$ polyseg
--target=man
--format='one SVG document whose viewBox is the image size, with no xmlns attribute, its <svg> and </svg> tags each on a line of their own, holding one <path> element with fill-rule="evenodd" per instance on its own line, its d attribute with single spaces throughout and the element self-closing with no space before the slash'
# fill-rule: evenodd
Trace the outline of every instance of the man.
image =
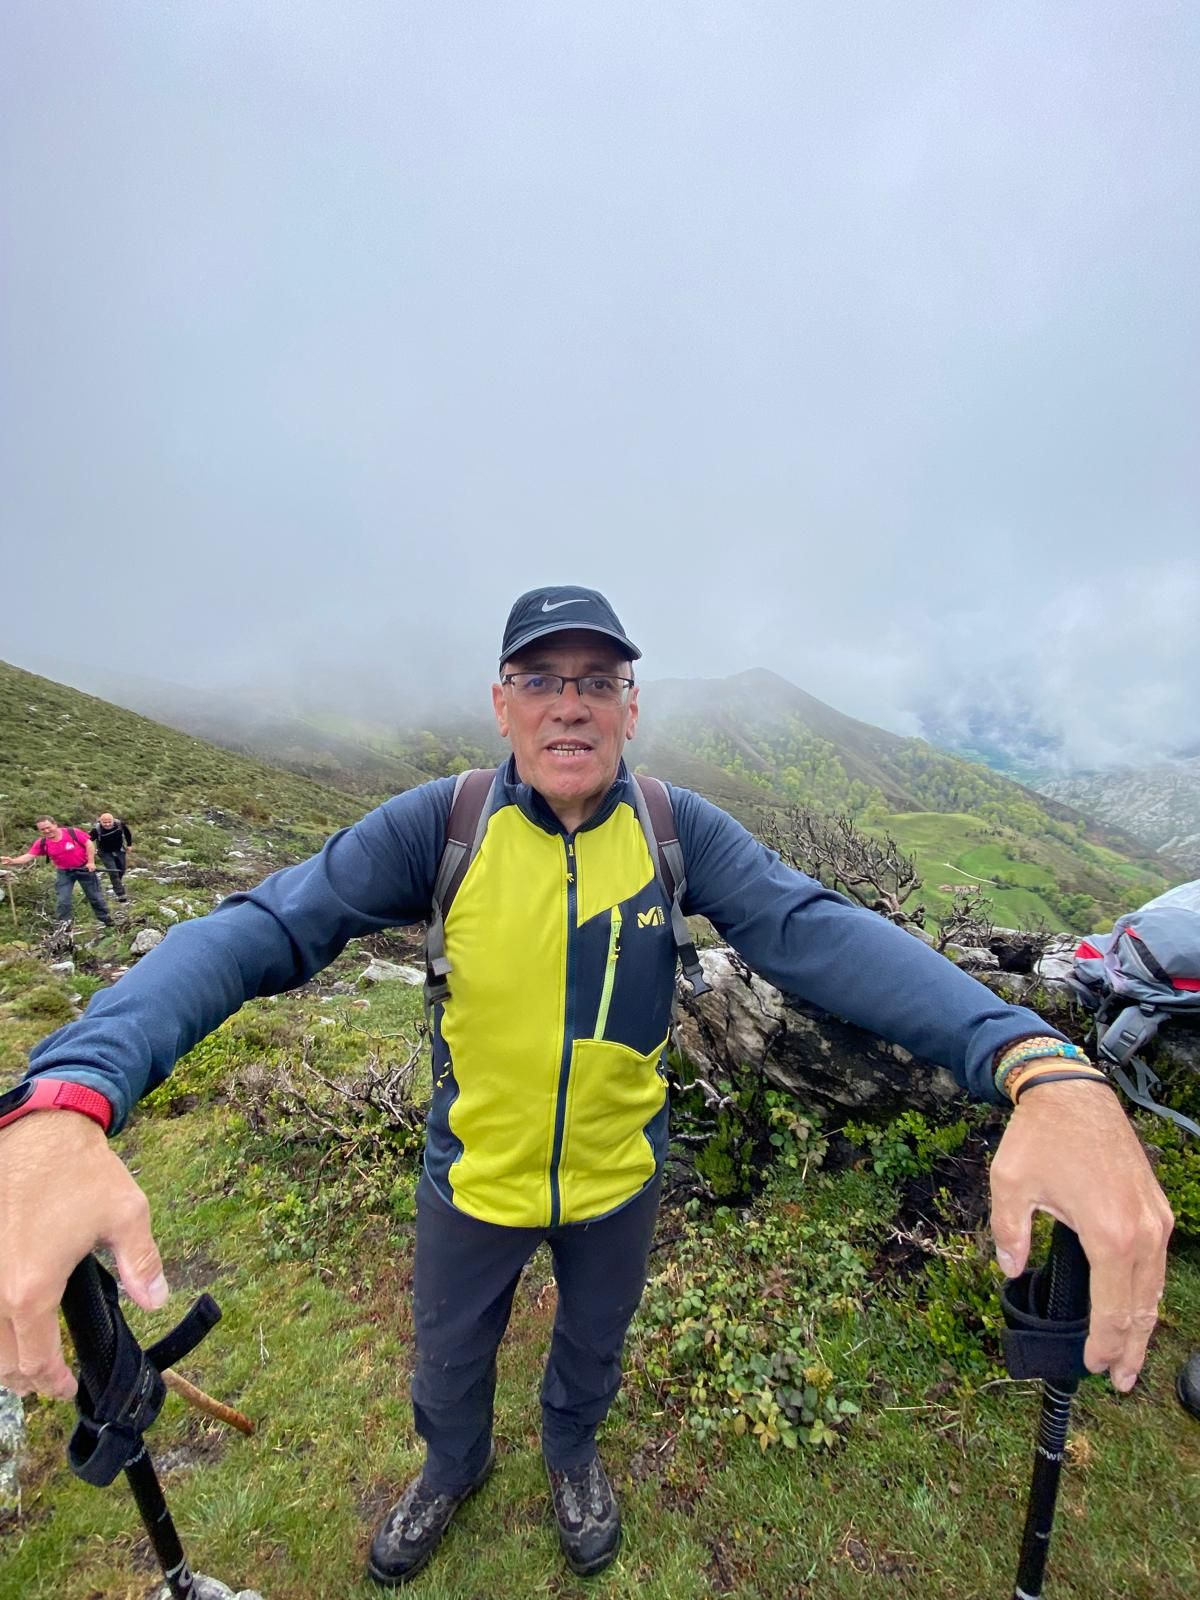
<svg viewBox="0 0 1200 1600">
<path fill-rule="evenodd" d="M 112 918 L 95 869 L 95 843 L 79 829 L 60 826 L 53 817 L 45 816 L 37 820 L 38 837 L 23 854 L 15 857 L 0 856 L 0 865 L 23 866 L 40 857 L 48 858 L 56 869 L 56 915 L 60 923 L 71 923 L 73 895 L 76 884 L 81 887 L 96 919 L 106 926 L 112 926 Z"/>
<path fill-rule="evenodd" d="M 127 864 L 126 848 L 133 843 L 132 833 L 123 820 L 106 811 L 101 814 L 89 832 L 89 836 L 96 846 L 101 866 L 108 873 L 116 899 L 123 903 L 128 900 L 123 882 Z"/>
<path fill-rule="evenodd" d="M 590 1575 L 615 1557 L 620 1518 L 594 1439 L 619 1387 L 622 1343 L 643 1287 L 667 1136 L 663 1071 L 676 953 L 669 906 L 639 821 L 622 749 L 637 729 L 636 648 L 601 594 L 573 586 L 535 590 L 515 602 L 505 632 L 492 707 L 513 754 L 493 781 L 475 852 L 447 909 L 443 933 L 449 992 L 434 1014 L 434 1087 L 418 1206 L 414 1292 L 417 1359 L 411 1394 L 426 1464 L 374 1533 L 367 1570 L 382 1585 L 406 1582 L 429 1558 L 459 1505 L 490 1473 L 495 1360 L 520 1272 L 539 1242 L 549 1242 L 560 1293 L 541 1399 L 543 1448 L 562 1547 L 573 1572 Z M 61 1355 L 55 1309 L 70 1267 L 99 1241 L 110 1244 L 131 1298 L 152 1309 L 168 1294 L 143 1197 L 100 1131 L 121 1126 L 138 1098 L 243 1000 L 304 982 L 358 934 L 430 918 L 454 784 L 442 779 L 397 797 L 330 840 L 320 854 L 171 932 L 161 946 L 31 1054 L 31 1073 L 47 1107 L 94 1091 L 96 1103 L 4 1124 L 0 1100 L 0 1384 L 64 1396 L 75 1388 Z M 1035 1208 L 1060 1216 L 1078 1232 L 1091 1259 L 1094 1308 L 1086 1361 L 1126 1390 L 1136 1381 L 1162 1288 L 1171 1215 L 1121 1107 L 1099 1073 L 1031 1011 L 1009 1006 L 912 936 L 786 867 L 724 812 L 687 790 L 670 791 L 686 872 L 683 911 L 705 915 L 766 978 L 952 1069 L 978 1098 L 1018 1101 L 992 1167 L 993 1228 L 1005 1272 L 1022 1270 Z"/>
</svg>

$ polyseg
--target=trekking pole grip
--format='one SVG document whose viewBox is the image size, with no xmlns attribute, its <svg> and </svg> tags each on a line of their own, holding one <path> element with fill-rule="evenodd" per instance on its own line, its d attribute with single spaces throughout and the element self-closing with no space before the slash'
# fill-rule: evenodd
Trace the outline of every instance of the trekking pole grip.
<svg viewBox="0 0 1200 1600">
<path fill-rule="evenodd" d="M 1088 1260 L 1076 1233 L 1063 1222 L 1055 1221 L 1053 1229 L 1050 1250 L 1046 1268 L 1047 1293 L 1045 1315 L 1053 1321 L 1073 1322 L 1088 1317 L 1090 1292 L 1090 1270 Z"/>
<path fill-rule="evenodd" d="M 116 1353 L 116 1337 L 109 1308 L 103 1293 L 98 1263 L 90 1252 L 77 1265 L 68 1279 L 61 1303 L 65 1319 L 75 1346 L 82 1381 L 93 1399 L 98 1399 L 108 1384 Z"/>
</svg>

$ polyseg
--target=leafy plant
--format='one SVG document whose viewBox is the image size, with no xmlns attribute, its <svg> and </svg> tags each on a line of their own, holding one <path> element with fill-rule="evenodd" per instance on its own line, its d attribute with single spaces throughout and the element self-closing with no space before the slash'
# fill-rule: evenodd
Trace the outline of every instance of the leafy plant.
<svg viewBox="0 0 1200 1600">
<path fill-rule="evenodd" d="M 1155 1172 L 1175 1215 L 1175 1230 L 1178 1235 L 1193 1238 L 1200 1238 L 1200 1141 L 1163 1119 L 1147 1116 L 1137 1118 L 1141 1133 L 1155 1152 Z"/>
<path fill-rule="evenodd" d="M 845 1137 L 853 1144 L 869 1151 L 874 1172 L 890 1180 L 930 1173 L 939 1158 L 959 1149 L 968 1135 L 968 1123 L 962 1119 L 940 1126 L 932 1124 L 920 1111 L 908 1110 L 887 1124 L 877 1125 L 849 1121 L 844 1128 Z"/>
<path fill-rule="evenodd" d="M 1003 1323 L 998 1294 L 1002 1276 L 985 1241 L 973 1234 L 951 1234 L 937 1241 L 921 1274 L 900 1298 L 930 1344 L 962 1374 L 984 1379 L 1000 1375 L 1003 1369 L 999 1360 L 999 1338 Z"/>
<path fill-rule="evenodd" d="M 764 1452 L 774 1444 L 832 1446 L 859 1407 L 840 1390 L 837 1377 L 815 1350 L 813 1327 L 816 1316 L 849 1317 L 859 1310 L 868 1285 L 864 1254 L 849 1238 L 869 1238 L 874 1224 L 864 1211 L 823 1214 L 794 1204 L 740 1213 L 721 1207 L 706 1220 L 693 1215 L 672 1263 L 649 1286 L 635 1326 L 634 1345 L 641 1368 L 660 1396 L 681 1405 L 687 1427 L 700 1438 L 724 1430 L 753 1437 Z"/>
</svg>

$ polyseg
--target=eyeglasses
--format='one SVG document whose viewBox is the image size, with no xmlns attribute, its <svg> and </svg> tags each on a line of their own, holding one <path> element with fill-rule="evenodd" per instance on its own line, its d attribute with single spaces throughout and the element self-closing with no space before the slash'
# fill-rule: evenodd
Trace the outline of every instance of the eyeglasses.
<svg viewBox="0 0 1200 1600">
<path fill-rule="evenodd" d="M 511 687 L 519 699 L 530 701 L 548 700 L 561 695 L 569 682 L 575 684 L 579 699 L 592 704 L 610 706 L 625 703 L 635 681 L 631 678 L 609 675 L 592 675 L 572 677 L 546 673 L 523 672 L 504 674 L 501 679 L 503 685 Z"/>
</svg>

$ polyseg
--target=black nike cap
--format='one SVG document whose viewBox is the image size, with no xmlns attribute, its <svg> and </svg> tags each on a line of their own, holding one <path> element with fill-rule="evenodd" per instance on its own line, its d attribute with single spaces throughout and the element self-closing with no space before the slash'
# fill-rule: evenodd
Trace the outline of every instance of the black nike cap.
<svg viewBox="0 0 1200 1600">
<path fill-rule="evenodd" d="M 504 634 L 500 658 L 501 666 L 533 642 L 559 632 L 582 630 L 601 634 L 619 646 L 630 661 L 640 659 L 641 652 L 626 635 L 616 614 L 606 598 L 597 591 L 577 586 L 557 586 L 532 590 L 520 596 L 511 607 Z"/>
</svg>

